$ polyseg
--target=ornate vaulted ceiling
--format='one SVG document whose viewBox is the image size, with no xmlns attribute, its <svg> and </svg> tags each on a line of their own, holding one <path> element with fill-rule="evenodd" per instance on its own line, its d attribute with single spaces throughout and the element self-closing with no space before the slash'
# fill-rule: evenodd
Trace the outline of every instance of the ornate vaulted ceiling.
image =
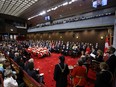
<svg viewBox="0 0 116 87">
<path fill-rule="evenodd" d="M 16 16 L 24 18 L 28 18 L 34 15 L 35 15 L 41 11 L 45 9 L 46 11 L 46 9 L 62 2 L 63 1 L 65 0 L 0 0 L 0 13 L 5 14 Z"/>
<path fill-rule="evenodd" d="M 6 14 L 19 17 L 26 19 L 27 19 L 33 16 L 37 15 L 36 17 L 30 20 L 30 23 L 35 23 L 35 25 L 38 23 L 44 22 L 43 17 L 44 19 L 45 15 L 50 15 L 53 19 L 57 19 L 66 17 L 74 15 L 81 13 L 82 13 L 95 10 L 92 6 L 92 1 L 94 0 L 0 0 L 0 13 L 2 14 Z M 108 5 L 103 7 L 104 8 L 112 6 L 115 6 L 116 5 L 115 0 L 108 0 Z M 41 14 L 39 13 L 43 11 L 46 11 L 48 12 L 44 15 L 39 15 L 37 14 Z M 60 7 L 56 8 L 56 6 L 58 6 Z M 48 10 L 52 9 L 53 10 L 49 11 Z M 66 3 L 67 1 L 68 3 L 68 4 Z M 60 6 L 58 5 L 62 5 Z"/>
</svg>

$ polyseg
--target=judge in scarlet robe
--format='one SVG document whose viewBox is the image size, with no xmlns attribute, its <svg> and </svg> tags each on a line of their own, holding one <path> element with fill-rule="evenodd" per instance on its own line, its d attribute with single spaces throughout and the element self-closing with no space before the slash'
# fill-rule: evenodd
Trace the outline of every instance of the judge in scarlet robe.
<svg viewBox="0 0 116 87">
<path fill-rule="evenodd" d="M 82 60 L 78 60 L 78 65 L 74 67 L 74 68 L 71 74 L 72 78 L 72 80 L 74 87 L 84 87 L 86 84 L 86 80 L 87 72 L 86 68 L 82 66 L 83 64 Z"/>
</svg>

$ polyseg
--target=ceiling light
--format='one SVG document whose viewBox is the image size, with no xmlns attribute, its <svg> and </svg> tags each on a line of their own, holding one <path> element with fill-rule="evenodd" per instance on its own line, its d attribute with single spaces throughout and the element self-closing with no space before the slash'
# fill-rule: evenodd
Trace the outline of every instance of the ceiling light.
<svg viewBox="0 0 116 87">
<path fill-rule="evenodd" d="M 76 36 L 77 39 L 80 37 Z"/>
<path fill-rule="evenodd" d="M 70 1 L 69 4 L 72 4 L 72 1 Z"/>
<path fill-rule="evenodd" d="M 49 11 L 55 10 L 62 6 L 67 6 L 65 5 L 71 4 L 76 1 L 79 1 L 77 0 L 70 0 L 72 1 L 68 1 L 54 7 L 45 11 L 40 12 L 38 15 L 34 16 L 33 16 L 27 19 L 29 20 L 35 17 L 46 14 L 46 12 L 51 12 Z M 39 0 L 34 0 L 28 3 L 31 5 L 37 1 Z"/>
<path fill-rule="evenodd" d="M 43 12 L 39 13 L 39 15 L 43 15 L 46 14 L 46 11 L 41 11 Z"/>
<path fill-rule="evenodd" d="M 10 29 L 10 31 L 13 31 L 13 29 Z"/>
<path fill-rule="evenodd" d="M 30 1 L 33 3 L 35 3 L 35 1 Z"/>
<path fill-rule="evenodd" d="M 68 5 L 68 2 L 66 2 L 62 4 L 63 6 Z"/>
<path fill-rule="evenodd" d="M 57 8 L 58 6 L 58 8 L 62 6 L 58 5 Z"/>
<path fill-rule="evenodd" d="M 50 12 L 51 10 L 52 9 L 48 9 L 47 12 Z"/>
<path fill-rule="evenodd" d="M 70 0 L 73 2 L 78 1 L 76 0 Z"/>
<path fill-rule="evenodd" d="M 51 8 L 51 10 L 54 10 L 54 8 Z"/>
<path fill-rule="evenodd" d="M 53 9 L 56 10 L 58 7 L 57 6 Z"/>
<path fill-rule="evenodd" d="M 100 36 L 101 40 L 105 37 L 101 36 L 101 38 Z"/>
<path fill-rule="evenodd" d="M 31 5 L 34 3 L 29 3 Z"/>
</svg>

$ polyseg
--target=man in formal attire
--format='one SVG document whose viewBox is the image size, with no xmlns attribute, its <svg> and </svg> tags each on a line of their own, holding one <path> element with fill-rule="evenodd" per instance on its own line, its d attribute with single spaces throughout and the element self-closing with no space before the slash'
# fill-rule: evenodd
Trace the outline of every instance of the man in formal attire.
<svg viewBox="0 0 116 87">
<path fill-rule="evenodd" d="M 116 57 L 114 53 L 115 53 L 116 49 L 115 48 L 111 46 L 111 47 L 108 48 L 109 57 L 107 61 L 105 62 L 107 63 L 109 67 L 109 71 L 112 73 L 114 78 L 113 83 L 113 87 L 115 87 L 116 81 Z"/>
<path fill-rule="evenodd" d="M 67 75 L 69 74 L 69 70 L 68 65 L 64 63 L 65 61 L 65 57 L 64 56 L 60 56 L 59 59 L 60 59 L 60 63 L 59 63 L 55 65 L 54 74 L 54 79 L 56 82 L 56 87 L 67 87 Z"/>
<path fill-rule="evenodd" d="M 116 57 L 114 53 L 116 49 L 115 48 L 111 46 L 111 47 L 108 48 L 109 57 L 107 61 L 106 60 L 107 65 L 108 63 L 109 69 L 112 73 L 114 75 L 116 73 L 115 69 L 116 71 Z"/>
<path fill-rule="evenodd" d="M 72 57 L 76 57 L 78 53 L 78 48 L 77 44 L 74 44 L 72 47 Z"/>
</svg>

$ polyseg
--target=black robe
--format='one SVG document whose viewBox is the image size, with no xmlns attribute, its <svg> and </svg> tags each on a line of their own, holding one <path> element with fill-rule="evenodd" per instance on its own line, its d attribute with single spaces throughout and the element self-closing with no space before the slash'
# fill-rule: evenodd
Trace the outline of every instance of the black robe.
<svg viewBox="0 0 116 87">
<path fill-rule="evenodd" d="M 68 65 L 66 63 L 65 65 L 62 63 L 57 64 L 56 66 L 55 64 L 54 75 L 54 79 L 56 82 L 56 87 L 67 87 L 67 77 L 69 73 Z M 63 73 L 61 70 L 62 69 L 60 68 L 64 69 L 65 66 L 65 69 Z M 60 66 L 62 67 L 61 68 L 58 66 L 60 65 Z"/>
<path fill-rule="evenodd" d="M 113 73 L 111 74 L 116 74 L 115 69 L 116 71 L 116 57 L 113 53 L 113 56 L 112 54 L 106 62 L 108 64 L 109 68 L 109 70 Z"/>
<path fill-rule="evenodd" d="M 112 87 L 112 83 L 113 77 L 111 72 L 107 71 L 101 71 L 101 72 L 97 74 L 95 83 L 95 87 Z"/>
</svg>

